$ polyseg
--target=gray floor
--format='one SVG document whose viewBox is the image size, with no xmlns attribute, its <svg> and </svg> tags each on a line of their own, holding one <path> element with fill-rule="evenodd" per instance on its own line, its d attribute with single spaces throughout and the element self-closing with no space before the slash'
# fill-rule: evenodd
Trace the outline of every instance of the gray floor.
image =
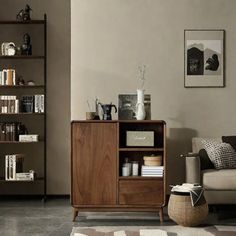
<svg viewBox="0 0 236 236">
<path fill-rule="evenodd" d="M 79 216 L 76 223 L 72 223 L 72 209 L 70 205 L 69 199 L 50 199 L 44 204 L 39 200 L 14 200 L 8 201 L 4 200 L 0 200 L 0 235 L 4 236 L 65 236 L 70 235 L 73 226 L 130 226 L 154 226 L 160 224 L 157 215 L 158 214 L 148 213 L 137 214 L 133 213 L 128 214 L 117 213 L 113 214 L 109 213 L 103 214 L 102 213 L 96 214 L 92 213 L 88 214 L 83 214 Z M 236 225 L 236 206 L 220 206 L 215 213 L 211 212 L 208 217 L 204 225 L 212 225 L 216 224 L 227 225 Z M 168 219 L 167 214 L 165 214 L 165 220 L 164 225 L 175 225 L 172 221 Z"/>
</svg>

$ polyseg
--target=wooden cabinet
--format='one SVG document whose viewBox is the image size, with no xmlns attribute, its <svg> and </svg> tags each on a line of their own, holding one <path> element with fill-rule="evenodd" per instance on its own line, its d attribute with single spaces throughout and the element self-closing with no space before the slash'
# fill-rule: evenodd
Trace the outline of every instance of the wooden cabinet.
<svg viewBox="0 0 236 236">
<path fill-rule="evenodd" d="M 165 204 L 165 187 L 166 171 L 165 167 L 166 157 L 166 126 L 164 121 L 73 121 L 71 125 L 72 145 L 72 172 L 71 170 L 72 178 L 71 199 L 74 210 L 74 221 L 79 211 L 159 211 L 161 221 L 163 221 L 163 208 Z M 141 176 L 141 166 L 144 165 L 143 156 L 154 154 L 162 155 L 163 159 L 164 173 L 163 177 L 145 177 Z M 126 131 L 154 131 L 154 146 L 150 147 L 126 147 Z M 126 158 L 139 163 L 139 176 L 122 176 L 122 165 Z"/>
</svg>

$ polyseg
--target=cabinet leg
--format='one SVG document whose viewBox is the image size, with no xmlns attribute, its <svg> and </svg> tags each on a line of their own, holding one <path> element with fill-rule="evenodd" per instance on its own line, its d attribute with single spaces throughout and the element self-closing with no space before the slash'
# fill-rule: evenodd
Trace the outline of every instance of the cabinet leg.
<svg viewBox="0 0 236 236">
<path fill-rule="evenodd" d="M 160 221 L 162 224 L 164 220 L 163 213 L 163 208 L 160 208 L 159 213 Z"/>
<path fill-rule="evenodd" d="M 79 209 L 75 208 L 73 210 L 73 222 L 75 222 L 75 220 L 78 215 L 78 210 Z"/>
</svg>

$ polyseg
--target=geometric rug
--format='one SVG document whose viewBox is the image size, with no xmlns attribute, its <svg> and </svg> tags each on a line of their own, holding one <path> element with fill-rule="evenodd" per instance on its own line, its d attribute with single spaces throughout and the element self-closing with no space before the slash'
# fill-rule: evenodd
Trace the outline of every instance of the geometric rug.
<svg viewBox="0 0 236 236">
<path fill-rule="evenodd" d="M 85 227 L 73 227 L 73 229 L 70 236 L 236 236 L 236 226 L 231 226 L 219 225 L 200 227 L 185 227 L 177 225 L 172 226 L 107 226 Z"/>
</svg>

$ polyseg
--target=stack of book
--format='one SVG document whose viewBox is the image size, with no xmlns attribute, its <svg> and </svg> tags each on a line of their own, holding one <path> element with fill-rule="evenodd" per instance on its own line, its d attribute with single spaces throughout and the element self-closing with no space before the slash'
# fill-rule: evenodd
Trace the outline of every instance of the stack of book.
<svg viewBox="0 0 236 236">
<path fill-rule="evenodd" d="M 24 174 L 23 169 L 23 167 L 24 155 L 20 154 L 13 154 L 9 155 L 6 155 L 5 158 L 5 180 L 8 181 L 33 181 L 34 179 L 34 171 L 25 172 Z"/>
<path fill-rule="evenodd" d="M 164 167 L 162 166 L 147 166 L 143 165 L 141 171 L 141 176 L 148 177 L 163 177 L 164 169 Z"/>
<path fill-rule="evenodd" d="M 4 70 L 0 71 L 0 85 L 7 85 L 9 86 L 16 85 L 16 73 L 14 69 L 2 69 Z"/>
<path fill-rule="evenodd" d="M 21 154 L 13 154 L 11 155 L 6 155 L 5 158 L 5 180 L 16 180 L 16 173 L 24 172 L 23 171 L 23 164 L 24 156 Z"/>
<path fill-rule="evenodd" d="M 12 95 L 8 95 L 6 96 L 0 96 L 0 113 L 19 113 L 19 101 L 16 96 Z"/>
</svg>

